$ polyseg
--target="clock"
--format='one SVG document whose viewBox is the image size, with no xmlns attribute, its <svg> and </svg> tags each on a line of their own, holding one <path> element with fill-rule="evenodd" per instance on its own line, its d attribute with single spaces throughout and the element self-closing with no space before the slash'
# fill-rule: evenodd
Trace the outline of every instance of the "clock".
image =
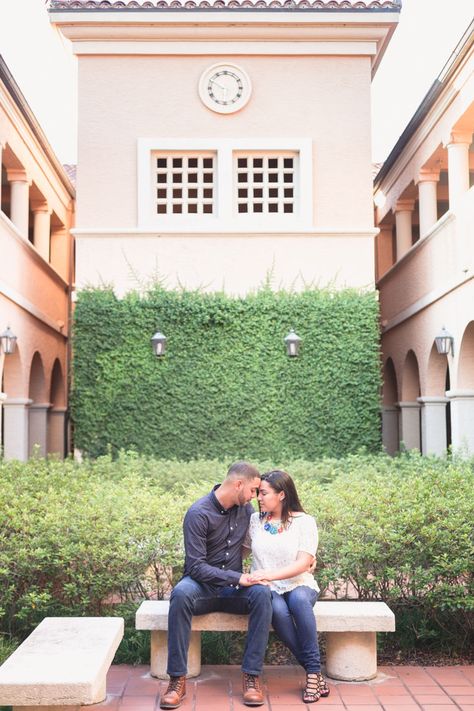
<svg viewBox="0 0 474 711">
<path fill-rule="evenodd" d="M 235 112 L 243 108 L 249 100 L 251 95 L 251 83 L 249 78 L 245 71 L 236 65 L 230 64 L 216 64 L 205 70 L 201 76 L 199 84 L 199 94 L 201 99 L 205 106 L 216 112 L 226 114 Z"/>
</svg>

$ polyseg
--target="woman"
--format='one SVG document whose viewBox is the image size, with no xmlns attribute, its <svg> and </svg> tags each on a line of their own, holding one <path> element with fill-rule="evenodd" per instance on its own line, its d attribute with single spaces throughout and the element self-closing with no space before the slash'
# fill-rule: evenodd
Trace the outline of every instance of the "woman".
<svg viewBox="0 0 474 711">
<path fill-rule="evenodd" d="M 251 578 L 253 582 L 267 583 L 272 591 L 273 616 L 272 620 L 273 628 L 306 671 L 306 683 L 302 698 L 305 703 L 311 703 L 329 695 L 329 689 L 321 673 L 320 655 L 313 606 L 317 600 L 319 589 L 314 577 L 309 571 L 315 560 L 318 542 L 318 534 L 315 519 L 304 512 L 292 479 L 286 472 L 276 470 L 262 475 L 258 498 L 260 512 L 251 516 L 246 545 L 251 546 L 252 556 Z"/>
</svg>

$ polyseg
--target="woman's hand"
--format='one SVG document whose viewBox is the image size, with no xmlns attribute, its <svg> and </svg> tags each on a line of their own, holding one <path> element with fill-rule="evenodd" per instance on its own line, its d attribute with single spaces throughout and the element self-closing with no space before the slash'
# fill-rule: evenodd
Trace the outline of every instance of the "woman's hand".
<svg viewBox="0 0 474 711">
<path fill-rule="evenodd" d="M 268 569 L 258 569 L 250 573 L 250 577 L 253 582 L 260 583 L 264 582 L 267 583 L 274 579 L 275 571 Z"/>
</svg>

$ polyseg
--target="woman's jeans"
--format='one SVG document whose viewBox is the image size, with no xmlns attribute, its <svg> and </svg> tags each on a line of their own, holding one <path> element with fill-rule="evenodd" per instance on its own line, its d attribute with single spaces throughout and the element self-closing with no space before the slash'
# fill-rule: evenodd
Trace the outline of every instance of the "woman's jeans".
<svg viewBox="0 0 474 711">
<path fill-rule="evenodd" d="M 273 627 L 278 636 L 290 650 L 307 673 L 313 673 L 320 672 L 321 666 L 316 624 L 313 608 L 318 596 L 318 592 L 306 586 L 299 586 L 283 594 L 272 592 L 273 615 L 272 620 Z"/>
<path fill-rule="evenodd" d="M 257 584 L 247 587 L 236 588 L 231 586 L 221 587 L 198 582 L 186 575 L 174 588 L 171 595 L 168 622 L 168 662 L 167 673 L 171 676 L 182 676 L 187 674 L 187 659 L 191 630 L 192 616 L 218 611 L 240 614 L 249 614 L 248 631 L 242 665 L 242 671 L 249 674 L 257 675 L 261 673 L 265 653 L 267 646 L 272 613 L 272 599 L 269 587 Z"/>
</svg>

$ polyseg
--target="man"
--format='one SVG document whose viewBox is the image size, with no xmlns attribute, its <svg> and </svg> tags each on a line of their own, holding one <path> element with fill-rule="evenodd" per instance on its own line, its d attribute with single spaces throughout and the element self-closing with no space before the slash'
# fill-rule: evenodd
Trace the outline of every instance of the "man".
<svg viewBox="0 0 474 711">
<path fill-rule="evenodd" d="M 238 461 L 231 465 L 222 484 L 217 486 L 207 495 L 195 502 L 186 513 L 184 521 L 185 565 L 184 576 L 171 593 L 168 623 L 168 663 L 167 672 L 170 676 L 169 686 L 160 703 L 162 709 L 177 708 L 186 695 L 187 658 L 193 614 L 203 614 L 213 611 L 225 611 L 249 615 L 248 635 L 242 664 L 243 680 L 243 700 L 246 705 L 257 706 L 265 703 L 259 677 L 262 669 L 272 615 L 271 593 L 268 586 L 252 583 L 249 574 L 242 574 L 242 547 L 250 517 L 254 510 L 250 502 L 256 496 L 260 482 L 260 475 L 257 469 L 245 461 Z"/>
</svg>

